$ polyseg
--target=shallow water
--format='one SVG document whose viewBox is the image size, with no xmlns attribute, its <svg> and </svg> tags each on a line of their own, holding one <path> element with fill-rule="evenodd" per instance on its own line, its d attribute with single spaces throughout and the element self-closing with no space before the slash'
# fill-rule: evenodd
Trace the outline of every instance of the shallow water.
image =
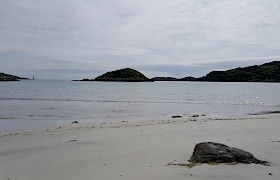
<svg viewBox="0 0 280 180">
<path fill-rule="evenodd" d="M 180 115 L 184 117 L 188 117 L 194 114 L 205 115 L 213 117 L 246 117 L 254 114 L 276 112 L 280 110 L 280 84 L 276 83 L 230 83 L 208 82 L 146 82 L 142 83 L 108 82 L 85 82 L 63 81 L 37 80 L 29 80 L 17 82 L 0 82 L 0 130 L 21 129 L 52 126 L 67 124 L 77 120 L 81 123 L 110 122 L 125 120 L 138 120 L 161 119 L 169 118 L 174 115 Z"/>
</svg>

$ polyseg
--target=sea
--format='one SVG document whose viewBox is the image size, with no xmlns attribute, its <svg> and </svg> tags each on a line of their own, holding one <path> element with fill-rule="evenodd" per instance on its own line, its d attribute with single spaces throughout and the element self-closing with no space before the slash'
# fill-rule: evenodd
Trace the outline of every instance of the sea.
<svg viewBox="0 0 280 180">
<path fill-rule="evenodd" d="M 277 113 L 280 109 L 280 83 L 259 83 L 237 82 L 128 82 L 90 82 L 62 80 L 23 80 L 16 82 L 0 82 L 0 130 L 18 130 L 36 128 L 53 127 L 70 124 L 74 121 L 81 123 L 105 123 L 121 121 L 139 121 L 169 119 L 173 116 L 182 116 L 182 118 L 188 118 L 193 115 L 206 116 L 212 118 L 226 118 L 239 117 L 244 118 L 262 114 Z"/>
</svg>

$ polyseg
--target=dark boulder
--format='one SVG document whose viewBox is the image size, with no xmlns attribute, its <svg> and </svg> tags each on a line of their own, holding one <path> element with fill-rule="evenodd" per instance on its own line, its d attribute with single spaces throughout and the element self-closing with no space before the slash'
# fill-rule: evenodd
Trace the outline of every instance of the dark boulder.
<svg viewBox="0 0 280 180">
<path fill-rule="evenodd" d="M 256 158 L 250 153 L 246 151 L 237 148 L 231 147 L 229 147 L 223 144 L 212 142 L 204 142 L 196 145 L 192 156 L 191 157 L 189 161 L 192 163 L 242 163 L 249 164 L 253 163 L 262 165 L 269 166 L 269 163 L 266 161 L 259 160 Z"/>
<path fill-rule="evenodd" d="M 182 116 L 178 115 L 174 115 L 176 116 L 172 116 L 172 118 L 182 118 Z"/>
</svg>

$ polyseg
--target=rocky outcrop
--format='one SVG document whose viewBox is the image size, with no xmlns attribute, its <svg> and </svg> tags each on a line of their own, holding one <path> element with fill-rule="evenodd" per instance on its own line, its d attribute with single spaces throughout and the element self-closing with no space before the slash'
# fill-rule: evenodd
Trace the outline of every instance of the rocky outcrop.
<svg viewBox="0 0 280 180">
<path fill-rule="evenodd" d="M 135 70 L 130 68 L 125 68 L 127 69 L 122 69 L 110 72 L 108 72 L 94 79 L 96 81 L 108 81 L 125 82 L 139 82 L 152 81 L 146 77 L 146 76 L 139 72 Z"/>
<path fill-rule="evenodd" d="M 0 73 L 0 81 L 18 81 L 22 79 L 28 79 L 26 78 L 25 78 L 17 76 L 9 75 L 11 74 Z"/>
<path fill-rule="evenodd" d="M 193 154 L 190 159 L 189 161 L 192 163 L 242 163 L 249 164 L 253 163 L 262 165 L 269 166 L 269 163 L 266 161 L 259 160 L 256 158 L 250 153 L 246 151 L 236 148 L 232 147 L 228 147 L 228 146 L 223 144 L 212 142 L 204 142 L 196 145 Z"/>
</svg>

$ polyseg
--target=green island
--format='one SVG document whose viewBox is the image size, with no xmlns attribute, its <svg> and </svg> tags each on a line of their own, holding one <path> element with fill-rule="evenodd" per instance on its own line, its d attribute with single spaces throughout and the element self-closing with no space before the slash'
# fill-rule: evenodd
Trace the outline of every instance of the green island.
<svg viewBox="0 0 280 180">
<path fill-rule="evenodd" d="M 109 81 L 126 82 L 143 82 L 152 81 L 140 72 L 130 68 L 124 68 L 126 69 L 122 69 L 114 71 L 108 72 L 102 75 L 95 78 L 94 80 L 97 81 Z"/>
<path fill-rule="evenodd" d="M 122 82 L 140 82 L 163 81 L 197 81 L 230 82 L 280 82 L 280 61 L 275 61 L 267 63 L 260 65 L 256 65 L 245 67 L 241 67 L 224 71 L 212 71 L 206 75 L 198 78 L 189 76 L 183 78 L 167 77 L 156 77 L 149 79 L 143 74 L 136 70 L 129 68 L 121 69 L 113 71 L 107 72 L 104 74 L 99 76 L 94 79 L 90 79 L 74 80 L 75 81 L 99 81 Z M 0 81 L 18 81 L 24 79 L 29 79 L 4 73 L 0 73 Z"/>
<path fill-rule="evenodd" d="M 203 79 L 206 81 L 228 82 L 280 82 L 280 61 L 274 61 L 272 62 L 267 63 L 260 65 L 256 65 L 242 68 L 240 67 L 238 68 L 225 71 L 213 71 L 206 75 Z"/>
<path fill-rule="evenodd" d="M 2 73 L 0 73 L 0 81 L 18 81 L 23 79 L 27 79 L 29 78 L 25 78 L 21 77 L 8 74 Z"/>
<path fill-rule="evenodd" d="M 156 81 L 198 81 L 229 82 L 280 82 L 280 61 L 274 61 L 272 62 L 266 63 L 261 65 L 257 65 L 245 67 L 241 67 L 224 71 L 213 71 L 209 73 L 205 76 L 198 78 L 192 77 L 190 76 L 183 78 L 163 77 L 156 77 L 151 79 L 151 80 Z"/>
<path fill-rule="evenodd" d="M 212 71 L 206 75 L 198 78 L 189 76 L 183 78 L 167 77 L 156 77 L 149 79 L 141 73 L 135 70 L 130 68 L 122 69 L 106 73 L 94 79 L 84 79 L 81 81 L 118 81 L 131 82 L 154 81 L 198 81 L 221 82 L 280 82 L 280 61 L 275 61 L 267 63 L 260 65 L 256 65 L 245 67 L 241 67 L 224 71 Z"/>
</svg>

